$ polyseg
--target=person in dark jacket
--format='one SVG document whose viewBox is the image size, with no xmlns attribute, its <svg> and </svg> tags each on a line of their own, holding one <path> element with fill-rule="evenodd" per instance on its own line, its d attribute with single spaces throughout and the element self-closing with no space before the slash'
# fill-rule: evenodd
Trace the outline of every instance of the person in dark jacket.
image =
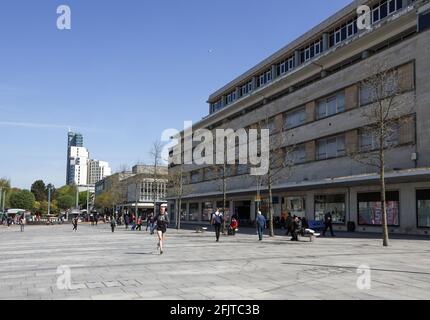
<svg viewBox="0 0 430 320">
<path fill-rule="evenodd" d="M 216 242 L 219 242 L 220 233 L 221 231 L 221 227 L 224 221 L 224 218 L 222 213 L 221 213 L 219 209 L 217 209 L 215 213 L 212 214 L 211 220 L 211 224 L 214 226 L 215 230 L 216 238 Z"/>
<path fill-rule="evenodd" d="M 292 236 L 291 241 L 299 241 L 298 237 L 298 233 L 300 229 L 300 222 L 299 218 L 295 216 L 293 219 L 291 226 L 291 232 Z"/>
<path fill-rule="evenodd" d="M 293 219 L 294 218 L 292 218 L 290 213 L 288 213 L 288 215 L 286 219 L 285 226 L 286 230 L 287 230 L 286 235 L 287 237 L 290 233 L 291 235 L 291 230 Z"/>
<path fill-rule="evenodd" d="M 128 215 L 125 215 L 124 219 L 125 227 L 126 231 L 128 228 L 128 226 L 130 222 L 130 219 Z"/>
<path fill-rule="evenodd" d="M 112 217 L 111 223 L 111 227 L 112 233 L 114 233 L 116 225 L 116 221 L 115 217 Z"/>
<path fill-rule="evenodd" d="M 160 211 L 159 213 L 154 219 L 156 223 L 157 235 L 159 240 L 158 245 L 158 249 L 160 250 L 160 254 L 163 254 L 164 249 L 163 245 L 165 244 L 165 237 L 167 229 L 168 224 L 170 223 L 168 215 L 165 212 L 165 207 L 160 207 Z"/>
<path fill-rule="evenodd" d="M 73 223 L 72 221 L 73 229 L 74 230 L 71 230 L 76 232 L 77 231 L 78 223 L 78 218 L 74 218 Z"/>
<path fill-rule="evenodd" d="M 325 236 L 327 230 L 330 229 L 331 236 L 334 237 L 335 237 L 333 230 L 332 218 L 332 214 L 331 212 L 327 212 L 324 217 L 324 221 L 325 227 L 323 232 L 323 236 Z"/>
<path fill-rule="evenodd" d="M 264 228 L 265 230 L 267 226 L 266 222 L 266 218 L 262 215 L 261 211 L 259 211 L 256 218 L 256 224 L 259 238 L 259 242 L 263 240 Z"/>
</svg>

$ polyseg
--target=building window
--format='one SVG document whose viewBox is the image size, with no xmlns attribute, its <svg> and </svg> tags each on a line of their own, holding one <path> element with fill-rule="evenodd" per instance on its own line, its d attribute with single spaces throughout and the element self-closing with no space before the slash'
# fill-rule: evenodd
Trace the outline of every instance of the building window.
<svg viewBox="0 0 430 320">
<path fill-rule="evenodd" d="M 317 141 L 317 160 L 324 160 L 344 156 L 346 155 L 345 142 L 345 135 L 343 134 L 338 136 L 322 139 Z"/>
<path fill-rule="evenodd" d="M 336 195 L 319 195 L 315 196 L 315 220 L 320 221 L 324 221 L 324 215 L 331 212 L 333 224 L 345 224 L 345 211 L 346 207 L 345 200 L 345 194 L 338 194 Z"/>
<path fill-rule="evenodd" d="M 287 163 L 300 164 L 305 163 L 306 161 L 306 148 L 305 144 L 301 144 L 301 145 L 295 147 L 291 152 L 287 152 L 286 156 L 287 158 Z"/>
<path fill-rule="evenodd" d="M 295 61 L 293 56 L 292 58 L 288 59 L 288 70 L 290 70 L 294 69 L 295 65 Z"/>
<path fill-rule="evenodd" d="M 306 216 L 306 211 L 305 207 L 306 199 L 303 197 L 287 197 L 284 199 L 286 206 L 286 210 L 288 214 L 293 217 L 294 216 L 300 217 L 302 218 Z"/>
<path fill-rule="evenodd" d="M 237 175 L 244 175 L 249 173 L 249 169 L 248 165 L 242 164 L 238 164 L 237 167 Z"/>
<path fill-rule="evenodd" d="M 360 105 L 363 106 L 367 105 L 373 102 L 375 98 L 375 90 L 370 86 L 363 83 L 360 86 Z"/>
<path fill-rule="evenodd" d="M 213 203 L 211 202 L 203 202 L 202 204 L 202 208 L 201 221 L 210 221 L 213 213 L 214 212 L 213 207 Z"/>
<path fill-rule="evenodd" d="M 305 123 L 306 121 L 306 111 L 305 107 L 302 107 L 298 109 L 293 111 L 286 114 L 285 121 L 285 126 L 288 130 L 289 129 L 299 126 Z"/>
<path fill-rule="evenodd" d="M 360 152 L 368 152 L 380 149 L 380 139 L 379 132 L 378 128 L 367 127 L 360 130 Z M 386 129 L 387 131 L 387 136 L 385 140 L 384 148 L 391 148 L 400 145 L 400 124 L 395 124 Z"/>
<path fill-rule="evenodd" d="M 199 171 L 195 171 L 191 173 L 191 183 L 196 183 L 200 182 L 200 173 Z"/>
<path fill-rule="evenodd" d="M 382 225 L 381 192 L 375 192 L 373 193 L 366 193 L 358 194 L 358 211 L 359 225 L 374 225 L 378 226 Z M 387 192 L 386 195 L 387 224 L 390 226 L 399 226 L 399 210 L 400 206 L 399 201 L 399 194 L 398 190 L 393 192 Z"/>
<path fill-rule="evenodd" d="M 430 190 L 417 190 L 416 194 L 417 204 L 417 215 L 418 227 L 421 228 L 430 228 Z"/>
<path fill-rule="evenodd" d="M 343 90 L 335 95 L 323 99 L 319 101 L 318 100 L 317 111 L 317 119 L 322 119 L 338 113 L 344 112 L 345 110 L 345 95 Z"/>
<path fill-rule="evenodd" d="M 190 203 L 189 206 L 189 215 L 188 221 L 198 221 L 199 219 L 199 204 L 197 203 Z"/>
</svg>

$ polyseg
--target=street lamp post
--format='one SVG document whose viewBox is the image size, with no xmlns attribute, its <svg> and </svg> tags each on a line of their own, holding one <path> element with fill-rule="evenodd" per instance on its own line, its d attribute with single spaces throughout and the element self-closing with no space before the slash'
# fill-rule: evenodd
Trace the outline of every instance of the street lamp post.
<svg viewBox="0 0 430 320">
<path fill-rule="evenodd" d="M 48 217 L 49 217 L 51 209 L 51 188 L 52 187 L 48 186 Z"/>
</svg>

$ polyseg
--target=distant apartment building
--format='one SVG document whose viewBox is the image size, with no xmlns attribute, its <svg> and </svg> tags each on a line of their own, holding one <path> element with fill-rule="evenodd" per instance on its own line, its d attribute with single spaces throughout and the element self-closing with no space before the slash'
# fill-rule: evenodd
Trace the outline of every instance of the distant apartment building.
<svg viewBox="0 0 430 320">
<path fill-rule="evenodd" d="M 95 183 L 112 173 L 108 163 L 107 162 L 90 159 L 89 152 L 83 145 L 83 135 L 79 133 L 68 132 L 67 158 L 66 179 L 66 183 L 69 185 L 77 185 L 81 191 L 86 191 L 87 186 L 91 186 L 91 190 L 93 193 Z"/>
<path fill-rule="evenodd" d="M 99 181 L 112 174 L 112 170 L 109 166 L 108 162 L 101 161 L 90 159 L 88 161 L 88 175 L 87 184 L 92 185 L 94 185 Z"/>
<path fill-rule="evenodd" d="M 86 185 L 88 177 L 88 167 L 89 153 L 85 147 L 77 147 L 73 146 L 69 148 L 69 177 L 68 184 L 73 184 L 79 186 Z"/>
<path fill-rule="evenodd" d="M 380 232 L 381 219 L 379 177 L 375 168 L 351 159 L 350 152 L 363 154 L 377 147 L 377 142 L 367 135 L 365 129 L 372 123 L 362 115 L 372 103 L 368 88 L 362 84 L 367 76 L 368 66 L 377 61 L 382 61 L 399 75 L 401 95 L 411 102 L 405 105 L 401 115 L 402 120 L 395 128 L 391 143 L 396 146 L 386 151 L 388 223 L 390 232 L 399 233 L 428 234 L 430 230 L 430 58 L 430 3 L 426 0 L 388 0 L 380 1 L 356 0 L 219 90 L 209 96 L 209 115 L 194 125 L 193 129 L 255 129 L 268 118 L 271 139 L 289 136 L 288 142 L 272 152 L 286 155 L 289 148 L 294 146 L 293 167 L 290 172 L 281 172 L 273 188 L 273 201 L 277 218 L 288 213 L 314 220 L 322 220 L 326 212 L 332 212 L 337 230 L 347 230 L 348 222 L 354 223 L 359 231 Z M 193 165 L 171 165 L 168 170 L 175 173 L 182 167 L 185 183 L 191 192 L 183 197 L 181 213 L 186 222 L 207 223 L 216 207 L 222 207 L 222 195 L 211 166 Z M 229 164 L 227 181 L 228 213 L 237 215 L 242 222 L 255 220 L 257 187 L 256 178 L 249 174 L 249 166 Z M 357 23 L 357 7 L 367 4 L 371 10 L 371 29 L 359 30 Z M 267 213 L 268 187 L 261 186 L 263 200 L 260 205 L 263 212 Z M 174 199 L 170 199 L 170 210 L 174 211 Z"/>
</svg>

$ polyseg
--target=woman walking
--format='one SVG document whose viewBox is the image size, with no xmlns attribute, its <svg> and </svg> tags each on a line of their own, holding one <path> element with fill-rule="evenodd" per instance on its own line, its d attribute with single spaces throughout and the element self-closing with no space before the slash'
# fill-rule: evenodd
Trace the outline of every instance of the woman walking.
<svg viewBox="0 0 430 320">
<path fill-rule="evenodd" d="M 116 225 L 116 221 L 115 217 L 112 217 L 111 223 L 111 227 L 112 233 L 114 233 Z"/>
<path fill-rule="evenodd" d="M 161 255 L 162 253 L 163 255 L 163 246 L 165 242 L 165 236 L 169 222 L 169 220 L 168 216 L 165 212 L 165 208 L 161 206 L 160 211 L 160 212 L 154 219 L 155 223 L 156 221 L 156 225 L 157 235 L 159 240 L 158 245 L 158 249 Z"/>
</svg>

